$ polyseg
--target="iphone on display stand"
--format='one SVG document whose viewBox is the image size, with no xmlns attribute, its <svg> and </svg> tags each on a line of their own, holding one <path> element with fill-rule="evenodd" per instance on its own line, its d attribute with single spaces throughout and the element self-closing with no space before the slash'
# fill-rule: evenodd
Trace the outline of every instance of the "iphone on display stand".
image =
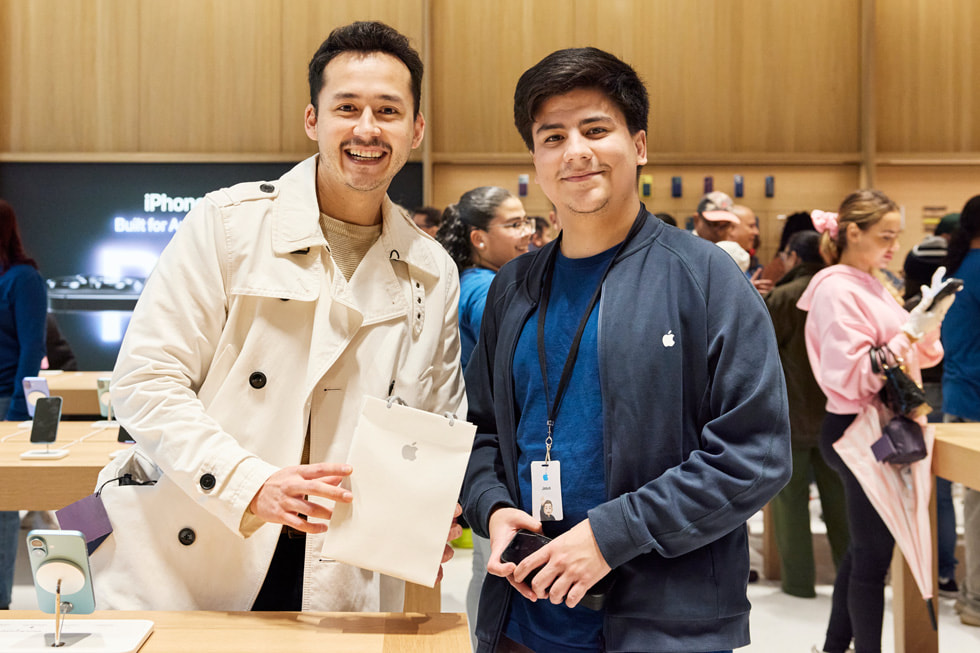
<svg viewBox="0 0 980 653">
<path fill-rule="evenodd" d="M 91 614 L 95 608 L 95 600 L 91 580 L 87 550 L 83 532 L 72 530 L 45 530 L 39 529 L 28 532 L 27 545 L 36 591 L 39 611 L 51 614 L 61 609 L 77 614 Z"/>
<path fill-rule="evenodd" d="M 100 414 L 105 419 L 94 422 L 92 426 L 95 428 L 105 428 L 118 426 L 118 422 L 113 419 L 113 415 L 110 394 L 110 383 L 111 379 L 108 377 L 101 377 L 97 379 L 97 389 Z"/>
<path fill-rule="evenodd" d="M 39 653 L 58 649 L 115 653 L 136 653 L 152 632 L 154 622 L 142 619 L 65 619 L 67 614 L 91 614 L 96 606 L 85 538 L 82 532 L 75 530 L 39 530 L 31 530 L 27 536 L 27 546 L 39 611 L 54 615 L 53 624 L 51 619 L 8 619 L 0 630 L 0 650 Z"/>
<path fill-rule="evenodd" d="M 56 440 L 57 433 L 61 415 L 62 403 L 62 397 L 42 397 L 37 400 L 35 407 L 35 413 L 31 429 L 30 442 L 36 444 L 45 443 L 45 449 L 30 450 L 19 454 L 22 459 L 56 460 L 65 457 L 69 453 L 67 449 L 50 449 L 50 444 Z"/>
</svg>

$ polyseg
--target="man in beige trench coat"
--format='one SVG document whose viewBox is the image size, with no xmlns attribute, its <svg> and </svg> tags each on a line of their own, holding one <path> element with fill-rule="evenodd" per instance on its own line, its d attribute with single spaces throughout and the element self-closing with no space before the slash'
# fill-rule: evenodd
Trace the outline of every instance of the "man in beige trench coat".
<svg viewBox="0 0 980 653">
<path fill-rule="evenodd" d="M 400 611 L 403 583 L 318 556 L 333 502 L 353 499 L 338 483 L 351 471 L 343 463 L 364 396 L 399 396 L 410 406 L 434 412 L 465 413 L 457 328 L 458 278 L 452 259 L 386 196 L 388 185 L 422 140 L 425 122 L 419 111 L 422 62 L 405 37 L 381 23 L 356 23 L 334 30 L 310 63 L 311 102 L 305 113 L 305 130 L 319 151 L 275 181 L 247 183 L 209 193 L 186 218 L 151 275 L 128 328 L 112 378 L 112 399 L 116 414 L 138 443 L 103 470 L 98 483 L 114 532 L 91 556 L 99 609 Z M 124 485 L 111 481 L 127 473 L 154 484 Z M 446 523 L 448 536 L 455 537 L 460 527 Z"/>
</svg>

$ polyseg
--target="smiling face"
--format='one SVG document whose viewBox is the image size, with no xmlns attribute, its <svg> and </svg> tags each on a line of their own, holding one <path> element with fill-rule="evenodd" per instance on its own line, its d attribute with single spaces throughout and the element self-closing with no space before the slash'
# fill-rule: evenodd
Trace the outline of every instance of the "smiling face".
<svg viewBox="0 0 980 653">
<path fill-rule="evenodd" d="M 326 209 L 323 204 L 331 202 L 339 205 L 360 194 L 377 194 L 378 205 L 393 176 L 405 165 L 411 150 L 420 145 L 424 130 L 424 120 L 421 114 L 414 118 L 410 74 L 407 67 L 396 57 L 380 52 L 348 52 L 335 56 L 324 69 L 324 84 L 320 92 L 317 110 L 310 104 L 305 112 L 305 127 L 307 135 L 318 143 L 319 158 L 317 171 L 318 189 L 322 210 L 335 217 L 344 218 Z"/>
<path fill-rule="evenodd" d="M 637 166 L 646 163 L 646 132 L 641 130 L 631 135 L 622 112 L 602 91 L 594 89 L 577 89 L 545 100 L 536 114 L 532 125 L 533 155 L 537 182 L 556 207 L 561 221 L 591 214 L 598 217 L 609 215 L 619 217 L 626 213 L 631 221 L 640 207 L 636 182 Z"/>
<path fill-rule="evenodd" d="M 870 273 L 878 269 L 887 268 L 899 246 L 898 237 L 902 230 L 901 215 L 894 211 L 885 214 L 882 218 L 863 231 L 856 223 L 850 223 L 846 225 L 847 246 L 841 256 L 841 262 Z"/>
<path fill-rule="evenodd" d="M 506 263 L 527 251 L 529 242 L 534 230 L 532 222 L 528 221 L 525 210 L 520 200 L 515 197 L 507 197 L 495 210 L 493 219 L 488 223 L 486 229 L 473 229 L 470 233 L 470 238 L 474 248 L 474 258 L 480 266 L 496 271 Z"/>
</svg>

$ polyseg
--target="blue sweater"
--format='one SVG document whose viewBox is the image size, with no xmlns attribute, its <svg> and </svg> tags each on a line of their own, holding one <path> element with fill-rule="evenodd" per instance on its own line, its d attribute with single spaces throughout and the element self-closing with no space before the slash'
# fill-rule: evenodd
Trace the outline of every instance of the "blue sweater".
<svg viewBox="0 0 980 653">
<path fill-rule="evenodd" d="M 459 322 L 461 358 L 461 365 L 464 370 L 478 338 L 488 290 L 496 273 L 486 268 L 473 267 L 463 270 L 460 275 Z"/>
<path fill-rule="evenodd" d="M 964 281 L 964 287 L 957 295 L 942 324 L 941 338 L 945 355 L 945 364 L 942 381 L 943 399 L 943 412 L 974 421 L 980 421 L 980 331 L 977 327 L 980 322 L 980 249 L 971 249 L 954 275 Z"/>
<path fill-rule="evenodd" d="M 45 283 L 38 271 L 29 265 L 14 265 L 0 276 L 0 397 L 12 397 L 12 401 L 4 419 L 9 420 L 24 420 L 29 418 L 26 406 L 22 381 L 25 376 L 37 376 L 45 351 L 47 296 Z"/>
<path fill-rule="evenodd" d="M 770 319 L 762 299 L 724 250 L 647 216 L 639 234 L 615 260 L 604 285 L 598 311 L 598 378 L 603 410 L 603 453 L 606 500 L 587 512 L 600 551 L 617 578 L 605 603 L 603 635 L 607 651 L 721 650 L 749 644 L 749 603 L 745 594 L 749 568 L 746 521 L 783 487 L 791 473 L 790 433 L 785 387 Z M 503 266 L 488 294 L 480 340 L 466 370 L 470 419 L 478 429 L 462 493 L 464 515 L 476 533 L 486 536 L 489 516 L 496 507 L 520 505 L 516 439 L 516 412 L 513 359 L 520 332 L 539 299 L 546 257 L 554 255 L 556 242 Z M 488 575 L 482 593 L 476 630 L 480 651 L 495 650 L 514 593 L 506 579 Z"/>
</svg>

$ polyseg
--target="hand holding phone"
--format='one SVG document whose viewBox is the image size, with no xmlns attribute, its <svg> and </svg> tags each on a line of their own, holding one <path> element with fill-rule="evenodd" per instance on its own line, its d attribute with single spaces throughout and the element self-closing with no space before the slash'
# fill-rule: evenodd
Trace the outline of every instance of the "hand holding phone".
<svg viewBox="0 0 980 653">
<path fill-rule="evenodd" d="M 518 564 L 525 558 L 553 540 L 545 535 L 524 529 L 520 529 L 500 556 L 501 561 Z M 614 573 L 610 572 L 591 587 L 577 604 L 592 610 L 601 610 L 604 604 L 605 598 L 615 579 Z M 523 582 L 529 586 L 541 567 L 539 567 L 527 573 Z"/>
<path fill-rule="evenodd" d="M 500 556 L 501 561 L 518 564 L 531 554 L 538 550 L 552 540 L 547 536 L 524 529 L 520 529 L 515 533 L 514 537 Z M 529 572 L 523 582 L 529 586 L 540 567 Z"/>
<path fill-rule="evenodd" d="M 960 279 L 950 278 L 945 280 L 928 305 L 925 309 L 926 312 L 931 312 L 936 307 L 945 299 L 960 291 L 964 287 L 964 282 Z"/>
</svg>

